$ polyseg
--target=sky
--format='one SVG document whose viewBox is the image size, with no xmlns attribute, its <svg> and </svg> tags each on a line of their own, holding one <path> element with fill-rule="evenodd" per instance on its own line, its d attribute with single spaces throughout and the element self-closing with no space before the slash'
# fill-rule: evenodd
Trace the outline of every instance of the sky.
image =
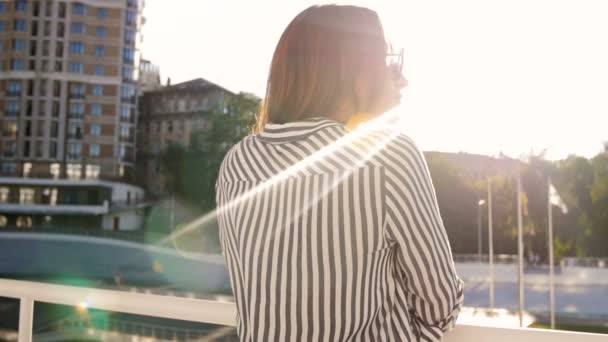
<svg viewBox="0 0 608 342">
<path fill-rule="evenodd" d="M 501 152 L 512 157 L 547 149 L 548 159 L 561 159 L 573 154 L 591 157 L 602 150 L 604 141 L 608 139 L 608 0 L 483 0 L 361 1 L 340 2 L 365 6 L 379 12 L 388 40 L 405 50 L 404 74 L 409 82 L 398 109 L 401 130 L 413 138 L 423 150 L 476 153 L 496 156 Z M 201 77 L 217 83 L 235 92 L 246 91 L 262 96 L 274 47 L 287 24 L 303 9 L 319 2 L 304 0 L 240 0 L 147 0 L 144 14 L 146 21 L 142 51 L 144 57 L 160 67 L 162 79 L 175 83 Z"/>
</svg>

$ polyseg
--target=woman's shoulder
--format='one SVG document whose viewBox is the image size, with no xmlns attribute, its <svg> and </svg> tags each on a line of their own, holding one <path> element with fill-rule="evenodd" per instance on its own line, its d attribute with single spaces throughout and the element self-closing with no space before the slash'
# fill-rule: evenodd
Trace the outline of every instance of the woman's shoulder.
<svg viewBox="0 0 608 342">
<path fill-rule="evenodd" d="M 238 159 L 241 158 L 246 145 L 251 143 L 253 139 L 253 135 L 248 135 L 235 144 L 230 147 L 225 154 L 223 158 L 222 162 L 220 166 L 219 178 L 221 179 L 227 173 L 231 174 L 238 173 L 240 163 Z"/>
<path fill-rule="evenodd" d="M 368 130 L 363 136 L 363 141 L 370 146 L 373 146 L 377 152 L 378 159 L 382 164 L 389 163 L 398 168 L 408 166 L 425 167 L 426 163 L 422 152 L 415 141 L 406 133 L 393 127 L 387 126 L 380 126 Z"/>
</svg>

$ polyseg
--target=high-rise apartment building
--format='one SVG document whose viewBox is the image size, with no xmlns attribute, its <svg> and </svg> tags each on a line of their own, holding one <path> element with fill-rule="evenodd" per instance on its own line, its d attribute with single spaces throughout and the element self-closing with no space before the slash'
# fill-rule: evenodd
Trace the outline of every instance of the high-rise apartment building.
<svg viewBox="0 0 608 342">
<path fill-rule="evenodd" d="M 63 202 L 72 204 L 99 204 L 109 200 L 108 209 L 117 198 L 107 188 L 132 181 L 135 158 L 135 134 L 137 106 L 140 33 L 142 0 L 30 0 L 0 1 L 0 215 L 4 203 L 29 203 L 40 205 L 39 201 L 51 203 L 50 198 L 55 196 L 53 211 Z M 0 225 L 9 219 L 0 217 Z M 137 197 L 144 196 L 134 189 Z M 104 194 L 112 194 L 110 198 L 104 198 Z M 24 184 L 28 187 L 24 193 Z"/>
</svg>

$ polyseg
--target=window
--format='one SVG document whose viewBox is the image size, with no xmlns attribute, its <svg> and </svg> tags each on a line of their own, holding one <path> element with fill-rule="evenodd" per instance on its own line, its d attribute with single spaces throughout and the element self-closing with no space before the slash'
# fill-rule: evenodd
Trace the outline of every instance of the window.
<svg viewBox="0 0 608 342">
<path fill-rule="evenodd" d="M 33 115 L 33 101 L 31 100 L 27 100 L 26 103 L 26 116 L 30 117 L 31 116 Z"/>
<path fill-rule="evenodd" d="M 73 143 L 73 142 L 68 144 L 68 158 L 71 159 L 77 159 L 81 158 L 82 147 L 81 143 Z"/>
<path fill-rule="evenodd" d="M 50 134 L 51 138 L 57 138 L 58 136 L 59 126 L 57 121 L 52 121 L 51 124 L 51 130 Z"/>
<path fill-rule="evenodd" d="M 1 41 L 0 39 L 0 52 L 3 52 L 4 50 L 4 41 Z M 2 32 L 1 29 L 0 32 Z"/>
<path fill-rule="evenodd" d="M 105 47 L 103 46 L 96 46 L 95 53 L 97 57 L 101 57 L 105 56 Z"/>
<path fill-rule="evenodd" d="M 124 159 L 126 157 L 127 151 L 126 145 L 120 145 L 119 148 L 119 155 L 120 159 Z"/>
<path fill-rule="evenodd" d="M 56 101 L 53 101 L 52 106 L 52 116 L 55 117 L 59 117 L 60 107 L 60 102 Z"/>
<path fill-rule="evenodd" d="M 84 97 L 85 93 L 85 85 L 81 83 L 74 83 L 70 85 L 70 95 L 75 98 Z"/>
<path fill-rule="evenodd" d="M 39 116 L 44 116 L 46 113 L 46 102 L 45 100 L 41 100 L 40 99 L 38 108 L 39 114 Z"/>
<path fill-rule="evenodd" d="M 69 179 L 80 179 L 81 177 L 81 170 L 82 168 L 80 164 L 72 164 L 68 163 L 66 168 L 66 172 Z"/>
<path fill-rule="evenodd" d="M 60 164 L 58 163 L 52 163 L 54 164 L 50 164 L 50 173 L 53 177 L 55 179 L 59 178 L 60 174 Z"/>
<path fill-rule="evenodd" d="M 131 85 L 122 85 L 121 88 L 121 100 L 124 102 L 133 103 L 134 105 L 135 101 L 135 89 L 136 88 Z"/>
<path fill-rule="evenodd" d="M 32 13 L 33 11 L 33 16 L 35 17 L 39 16 L 40 12 L 40 3 L 37 1 L 36 0 L 33 4 L 33 8 Z"/>
<path fill-rule="evenodd" d="M 133 81 L 133 68 L 128 66 L 124 66 L 123 69 L 123 81 Z"/>
<path fill-rule="evenodd" d="M 83 16 L 87 14 L 87 10 L 86 5 L 85 5 L 81 3 L 75 3 L 74 5 L 73 3 L 72 13 L 76 15 L 80 15 Z"/>
<path fill-rule="evenodd" d="M 65 18 L 66 12 L 66 6 L 65 2 L 60 2 L 59 5 L 59 17 L 61 18 Z M 47 9 L 48 11 L 48 6 Z"/>
<path fill-rule="evenodd" d="M 26 49 L 26 41 L 22 39 L 17 39 L 13 40 L 13 49 L 16 51 L 25 51 Z"/>
<path fill-rule="evenodd" d="M 86 25 L 80 22 L 75 22 L 71 24 L 71 33 L 74 34 L 85 34 L 86 32 Z"/>
<path fill-rule="evenodd" d="M 16 19 L 14 22 L 14 30 L 18 32 L 26 32 L 26 23 L 25 19 Z"/>
<path fill-rule="evenodd" d="M 108 15 L 108 10 L 105 8 L 98 8 L 97 11 L 97 17 L 100 19 L 106 19 Z"/>
<path fill-rule="evenodd" d="M 42 203 L 46 204 L 55 205 L 57 204 L 57 188 L 44 188 L 42 192 L 43 196 L 42 201 Z M 48 222 L 51 220 L 51 216 L 45 216 L 45 221 Z"/>
<path fill-rule="evenodd" d="M 38 85 L 39 87 L 39 94 L 42 96 L 46 96 L 47 90 L 48 80 L 46 79 L 41 79 Z"/>
<path fill-rule="evenodd" d="M 136 19 L 137 15 L 136 11 L 132 10 L 127 11 L 126 20 L 127 25 L 132 26 L 136 24 Z"/>
<path fill-rule="evenodd" d="M 64 36 L 65 31 L 65 27 L 64 23 L 60 22 L 58 22 L 57 25 L 57 35 L 59 38 L 63 38 Z"/>
<path fill-rule="evenodd" d="M 36 154 L 36 158 L 41 158 L 43 157 L 45 144 L 44 141 L 40 140 L 39 140 L 37 141 L 36 142 L 36 146 L 35 144 L 36 150 L 35 149 Z"/>
<path fill-rule="evenodd" d="M 57 80 L 54 80 L 53 83 L 53 96 L 56 97 L 60 97 L 61 95 L 61 82 Z"/>
<path fill-rule="evenodd" d="M 80 103 L 74 102 L 75 103 L 70 103 L 70 112 L 69 110 L 70 117 L 75 118 L 82 118 L 84 114 L 84 103 Z"/>
<path fill-rule="evenodd" d="M 92 124 L 90 130 L 90 134 L 93 136 L 100 136 L 101 134 L 101 126 L 98 124 Z"/>
<path fill-rule="evenodd" d="M 49 40 L 45 40 L 44 39 L 42 48 L 43 52 L 43 56 L 49 56 L 50 50 L 50 42 Z"/>
<path fill-rule="evenodd" d="M 79 55 L 83 54 L 85 50 L 85 46 L 84 43 L 80 42 L 71 42 L 70 45 L 70 51 L 72 54 L 76 54 Z"/>
<path fill-rule="evenodd" d="M 4 121 L 3 130 L 3 136 L 12 139 L 16 139 L 17 137 L 18 129 L 18 125 L 17 121 L 11 120 L 6 120 Z"/>
<path fill-rule="evenodd" d="M 100 170 L 100 166 L 98 165 L 93 165 L 89 164 L 87 165 L 86 166 L 86 170 L 85 177 L 88 179 L 97 179 L 99 176 Z"/>
<path fill-rule="evenodd" d="M 2 163 L 2 174 L 7 175 L 12 175 L 16 174 L 17 170 L 17 166 L 16 163 L 12 162 L 6 162 Z"/>
<path fill-rule="evenodd" d="M 7 141 L 5 140 L 3 144 L 3 149 L 4 157 L 11 158 L 12 158 L 16 157 L 17 147 L 17 143 L 14 141 Z"/>
<path fill-rule="evenodd" d="M 26 137 L 30 137 L 31 136 L 32 126 L 32 122 L 29 120 L 25 121 L 26 125 L 25 126 L 25 135 Z"/>
<path fill-rule="evenodd" d="M 11 62 L 11 69 L 17 71 L 21 71 L 25 70 L 25 60 L 20 58 L 16 58 L 18 59 L 12 59 Z"/>
<path fill-rule="evenodd" d="M 8 91 L 8 96 L 19 96 L 21 93 L 21 81 L 17 80 L 10 80 L 9 79 L 7 93 Z"/>
<path fill-rule="evenodd" d="M 104 90 L 103 85 L 93 85 L 92 90 L 93 95 L 96 96 L 103 96 L 104 94 Z"/>
<path fill-rule="evenodd" d="M 4 32 L 5 30 L 5 25 L 3 21 L 0 21 L 0 32 Z"/>
<path fill-rule="evenodd" d="M 19 114 L 20 110 L 20 102 L 17 100 L 10 100 L 6 101 L 6 111 L 9 117 L 10 116 L 15 116 Z"/>
<path fill-rule="evenodd" d="M 31 172 L 32 167 L 32 163 L 28 162 L 26 162 L 25 164 L 24 162 L 22 169 L 24 179 L 25 178 L 29 177 L 29 176 Z"/>
<path fill-rule="evenodd" d="M 42 120 L 38 120 L 37 123 L 37 136 L 39 137 L 43 137 L 46 129 L 46 122 Z"/>
<path fill-rule="evenodd" d="M 120 137 L 127 139 L 131 138 L 130 137 L 130 132 L 129 127 L 125 125 L 121 125 L 120 128 Z"/>
<path fill-rule="evenodd" d="M 134 59 L 134 51 L 132 48 L 128 48 L 128 47 L 123 49 L 123 57 L 124 61 L 128 63 L 132 63 Z"/>
<path fill-rule="evenodd" d="M 34 199 L 35 191 L 33 188 L 20 188 L 20 198 L 19 203 L 22 204 L 32 204 L 34 203 Z"/>
<path fill-rule="evenodd" d="M 68 71 L 71 73 L 76 73 L 80 74 L 84 73 L 84 64 L 79 62 L 75 62 L 71 61 L 68 65 Z"/>
<path fill-rule="evenodd" d="M 97 103 L 95 103 L 91 105 L 91 112 L 93 116 L 100 116 L 102 111 L 102 109 L 101 104 Z"/>
<path fill-rule="evenodd" d="M 121 105 L 120 112 L 120 118 L 128 120 L 130 116 L 130 107 L 127 105 Z"/>
<path fill-rule="evenodd" d="M 55 53 L 56 57 L 63 57 L 63 43 L 60 41 L 59 40 L 56 44 L 56 46 Z M 57 60 L 56 64 L 58 62 Z"/>
<path fill-rule="evenodd" d="M 95 75 L 99 76 L 103 76 L 104 74 L 104 66 L 102 65 L 96 65 L 94 71 Z"/>
<path fill-rule="evenodd" d="M 4 13 L 6 10 L 5 2 L 0 2 L 0 13 Z"/>
<path fill-rule="evenodd" d="M 49 37 L 51 34 L 51 22 L 49 21 L 45 21 L 44 24 L 44 35 L 45 37 Z"/>
<path fill-rule="evenodd" d="M 136 31 L 132 29 L 126 27 L 125 32 L 124 40 L 126 44 L 133 44 L 135 41 Z"/>
<path fill-rule="evenodd" d="M 106 38 L 107 36 L 107 28 L 103 27 L 97 27 L 96 32 L 96 36 L 99 38 Z"/>
<path fill-rule="evenodd" d="M 27 3 L 24 1 L 18 1 L 16 5 L 16 11 L 19 12 L 26 12 L 27 10 Z"/>
<path fill-rule="evenodd" d="M 49 147 L 49 158 L 57 158 L 57 142 L 55 141 L 51 141 Z"/>
<path fill-rule="evenodd" d="M 94 157 L 99 157 L 100 155 L 100 145 L 98 144 L 91 144 L 89 147 L 89 156 Z"/>
<path fill-rule="evenodd" d="M 8 187 L 0 187 L 0 203 L 8 203 L 9 195 L 10 192 Z"/>
</svg>

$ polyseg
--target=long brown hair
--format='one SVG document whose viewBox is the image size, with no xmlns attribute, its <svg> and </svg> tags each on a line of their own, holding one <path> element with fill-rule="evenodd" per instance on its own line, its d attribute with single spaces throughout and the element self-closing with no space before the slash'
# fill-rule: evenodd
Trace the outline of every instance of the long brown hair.
<svg viewBox="0 0 608 342">
<path fill-rule="evenodd" d="M 364 100 L 353 98 L 355 80 L 364 76 L 371 91 L 379 81 L 378 68 L 384 62 L 384 52 L 386 48 L 382 26 L 377 13 L 369 9 L 355 6 L 324 5 L 310 7 L 295 17 L 282 34 L 274 53 L 268 78 L 266 94 L 256 126 L 258 131 L 262 131 L 266 122 L 283 123 L 319 116 L 326 116 L 339 110 L 346 99 L 356 102 L 357 110 L 366 111 Z"/>
</svg>

